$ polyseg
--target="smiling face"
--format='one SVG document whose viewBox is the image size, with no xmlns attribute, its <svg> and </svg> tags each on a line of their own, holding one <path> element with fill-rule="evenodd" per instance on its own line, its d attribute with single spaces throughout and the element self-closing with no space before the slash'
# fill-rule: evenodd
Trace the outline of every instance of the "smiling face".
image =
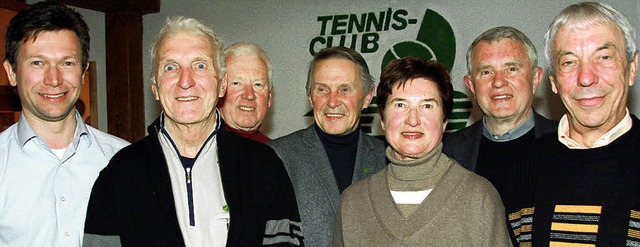
<svg viewBox="0 0 640 247">
<path fill-rule="evenodd" d="M 559 94 L 568 111 L 568 118 L 571 129 L 581 131 L 596 130 L 603 134 L 620 122 L 625 115 L 625 111 L 629 88 L 634 83 L 637 63 L 637 55 L 630 64 L 625 53 L 625 46 L 622 33 L 612 25 L 598 24 L 587 26 L 579 26 L 568 23 L 559 30 L 552 48 L 552 56 L 554 72 L 550 77 L 553 91 Z"/>
<path fill-rule="evenodd" d="M 495 41 L 481 41 L 473 48 L 471 63 L 471 74 L 464 77 L 465 83 L 476 97 L 479 106 L 488 119 L 517 123 L 524 122 L 531 113 L 531 108 L 536 88 L 541 78 L 542 72 L 541 68 L 536 68 L 532 70 L 526 47 L 521 43 L 508 38 Z"/>
<path fill-rule="evenodd" d="M 387 100 L 386 106 L 383 113 L 384 117 L 381 123 L 387 141 L 394 151 L 396 158 L 403 160 L 417 159 L 425 156 L 440 143 L 446 127 L 443 104 L 438 88 L 434 82 L 423 78 L 417 78 L 406 82 L 405 86 L 398 88 L 395 83 L 392 91 Z"/>
<path fill-rule="evenodd" d="M 332 135 L 343 135 L 351 133 L 358 128 L 360 112 L 368 106 L 373 96 L 373 88 L 365 92 L 362 85 L 360 73 L 358 67 L 355 63 L 345 59 L 335 58 L 331 58 L 318 61 L 314 66 L 311 89 L 308 99 L 313 109 L 314 117 L 317 125 L 326 133 Z"/>
<path fill-rule="evenodd" d="M 36 39 L 29 39 L 20 46 L 17 57 L 16 68 L 12 68 L 8 61 L 4 61 L 4 67 L 7 72 L 11 86 L 17 86 L 25 117 L 30 121 L 36 120 L 41 121 L 55 122 L 74 117 L 71 113 L 80 94 L 85 70 L 82 66 L 82 53 L 79 40 L 74 32 L 66 30 L 58 31 L 43 31 L 38 34 Z"/>
<path fill-rule="evenodd" d="M 266 115 L 268 109 L 271 105 L 271 91 L 269 88 L 269 81 L 266 64 L 258 55 L 229 55 L 226 59 L 227 76 L 228 84 L 226 95 L 219 106 L 222 116 L 227 124 L 232 128 L 250 131 L 258 128 Z"/>
<path fill-rule="evenodd" d="M 215 68 L 215 50 L 210 41 L 204 37 L 192 35 L 182 32 L 167 38 L 160 42 L 157 55 L 158 69 L 156 76 L 156 84 L 152 84 L 152 90 L 155 95 L 156 100 L 159 100 L 165 114 L 167 124 L 182 125 L 212 124 L 216 121 L 214 108 L 218 98 L 224 95 L 225 81 L 219 82 L 217 72 Z"/>
</svg>

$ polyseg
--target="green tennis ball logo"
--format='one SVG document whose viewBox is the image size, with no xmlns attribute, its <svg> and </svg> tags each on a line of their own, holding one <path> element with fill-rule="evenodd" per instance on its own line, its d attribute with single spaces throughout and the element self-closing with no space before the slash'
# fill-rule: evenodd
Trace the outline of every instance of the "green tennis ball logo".
<svg viewBox="0 0 640 247">
<path fill-rule="evenodd" d="M 430 47 L 423 43 L 418 41 L 406 41 L 393 45 L 386 53 L 383 58 L 382 63 L 384 65 L 388 64 L 390 61 L 404 57 L 409 56 L 413 56 L 418 57 L 422 59 L 429 60 L 437 60 L 437 58 L 433 51 Z"/>
<path fill-rule="evenodd" d="M 381 67 L 382 71 L 390 61 L 408 56 L 414 56 L 426 60 L 433 60 L 442 63 L 450 72 L 453 67 L 456 52 L 455 48 L 456 46 L 455 37 L 453 31 L 446 19 L 434 11 L 427 9 L 425 14 L 415 41 L 403 41 L 392 46 L 385 54 L 382 59 Z M 452 112 L 447 125 L 446 131 L 451 132 L 465 127 L 471 114 L 472 104 L 467 95 L 458 91 L 454 91 L 453 97 L 454 101 Z"/>
</svg>

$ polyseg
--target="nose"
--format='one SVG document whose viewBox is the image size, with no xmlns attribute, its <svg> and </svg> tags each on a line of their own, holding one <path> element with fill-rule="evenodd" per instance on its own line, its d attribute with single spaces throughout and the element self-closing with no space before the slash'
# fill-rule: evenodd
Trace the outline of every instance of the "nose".
<svg viewBox="0 0 640 247">
<path fill-rule="evenodd" d="M 179 79 L 178 86 L 183 89 L 188 89 L 194 86 L 195 85 L 191 71 L 187 70 L 183 70 L 181 74 Z"/>
<path fill-rule="evenodd" d="M 507 81 L 505 80 L 504 75 L 502 72 L 498 71 L 499 72 L 495 72 L 495 74 L 493 78 L 492 86 L 495 88 L 500 88 L 506 85 L 507 85 Z"/>
<path fill-rule="evenodd" d="M 251 84 L 249 84 L 243 86 L 242 98 L 245 99 L 250 100 L 254 100 L 255 98 L 255 90 Z"/>
<path fill-rule="evenodd" d="M 597 81 L 597 77 L 593 71 L 593 69 L 590 63 L 586 62 L 587 63 L 581 63 L 579 67 L 578 68 L 578 85 L 584 87 L 588 87 L 596 83 Z"/>
<path fill-rule="evenodd" d="M 409 109 L 407 118 L 405 120 L 405 124 L 406 124 L 412 127 L 418 126 L 421 122 L 418 116 L 418 110 L 416 109 Z"/>
<path fill-rule="evenodd" d="M 55 87 L 59 86 L 61 82 L 59 69 L 55 66 L 49 66 L 46 71 L 44 81 L 45 85 L 49 85 L 50 86 Z"/>
<path fill-rule="evenodd" d="M 328 99 L 327 106 L 333 109 L 334 108 L 338 107 L 341 103 L 339 99 L 339 96 L 337 92 L 332 92 L 327 96 L 329 97 Z"/>
</svg>

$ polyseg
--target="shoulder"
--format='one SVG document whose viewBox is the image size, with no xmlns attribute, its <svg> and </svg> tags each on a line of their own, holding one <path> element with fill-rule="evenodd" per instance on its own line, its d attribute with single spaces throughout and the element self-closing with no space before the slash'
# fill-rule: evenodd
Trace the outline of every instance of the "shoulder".
<svg viewBox="0 0 640 247">
<path fill-rule="evenodd" d="M 541 115 L 534 111 L 534 114 L 535 128 L 541 130 L 540 134 L 537 136 L 541 136 L 548 133 L 556 131 L 558 126 L 558 121 L 549 119 Z"/>
<path fill-rule="evenodd" d="M 386 171 L 387 167 L 370 176 L 360 180 L 347 187 L 341 194 L 341 200 L 347 200 L 347 199 L 365 195 L 369 189 L 370 184 L 372 183 L 386 181 L 385 177 L 387 173 Z"/>
<path fill-rule="evenodd" d="M 231 132 L 225 131 L 221 131 L 219 136 L 218 143 L 219 154 L 222 159 L 223 160 L 230 163 L 237 163 L 243 166 L 264 166 L 268 164 L 281 164 L 282 162 L 274 150 L 268 145 L 246 138 L 241 137 Z"/>
<path fill-rule="evenodd" d="M 475 134 L 477 135 L 481 135 L 482 131 L 482 121 L 477 121 L 471 125 L 461 129 L 454 132 L 445 133 L 443 136 L 443 145 L 447 146 L 452 145 L 461 144 L 459 143 L 467 139 Z"/>
<path fill-rule="evenodd" d="M 97 142 L 100 147 L 106 152 L 113 154 L 124 147 L 129 145 L 129 142 L 116 136 L 106 133 L 92 127 L 93 126 L 86 125 L 87 130 L 90 134 Z"/>
<path fill-rule="evenodd" d="M 141 163 L 140 161 L 144 160 L 144 158 L 149 156 L 148 147 L 153 141 L 153 137 L 149 135 L 144 138 L 138 141 L 126 146 L 115 153 L 115 154 L 111 159 L 108 166 L 113 166 L 112 163 L 126 163 L 130 164 L 137 163 Z M 158 154 L 156 155 L 162 155 L 162 149 L 157 142 L 158 148 L 157 150 Z"/>
<path fill-rule="evenodd" d="M 284 148 L 289 148 L 299 146 L 302 142 L 303 144 L 304 136 L 308 135 L 309 131 L 313 131 L 312 126 L 310 126 L 310 127 L 296 131 L 287 135 L 277 138 L 266 143 L 268 145 L 273 148 L 277 151 Z"/>
<path fill-rule="evenodd" d="M 16 133 L 17 127 L 17 123 L 14 123 L 13 125 L 1 132 L 0 133 L 0 151 L 2 151 L 1 149 L 10 144 L 10 140 L 15 139 L 17 136 L 17 131 Z"/>
<path fill-rule="evenodd" d="M 491 200 L 493 203 L 497 202 L 501 202 L 500 195 L 492 184 L 487 179 L 468 170 L 459 165 L 456 165 L 452 168 L 452 172 L 458 173 L 464 177 L 462 181 L 462 192 L 468 195 L 466 197 L 472 198 L 474 197 L 479 199 L 482 198 Z"/>
<path fill-rule="evenodd" d="M 377 137 L 372 136 L 362 131 L 361 130 L 360 134 L 362 142 L 368 145 L 376 146 L 385 148 L 383 147 L 386 145 L 384 140 Z"/>
</svg>

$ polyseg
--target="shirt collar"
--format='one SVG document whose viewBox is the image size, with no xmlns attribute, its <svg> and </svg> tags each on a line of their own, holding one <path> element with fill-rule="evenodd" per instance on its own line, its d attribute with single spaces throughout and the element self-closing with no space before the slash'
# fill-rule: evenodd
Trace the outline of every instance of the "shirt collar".
<svg viewBox="0 0 640 247">
<path fill-rule="evenodd" d="M 216 121 L 214 125 L 214 127 L 212 131 L 207 138 L 203 143 L 200 149 L 194 158 L 197 159 L 199 155 L 202 151 L 204 148 L 206 143 L 207 143 L 215 137 L 217 133 L 220 129 L 223 124 L 220 117 L 220 113 L 218 109 L 217 108 L 215 109 L 216 113 Z M 165 126 L 165 122 L 164 121 L 165 115 L 164 110 L 161 114 L 161 115 L 159 123 L 160 127 L 160 132 L 165 136 L 166 136 L 169 141 L 172 145 L 178 155 L 181 156 L 180 152 L 178 148 Z"/>
<path fill-rule="evenodd" d="M 616 125 L 610 130 L 600 137 L 591 147 L 587 147 L 583 146 L 568 136 L 569 130 L 569 125 L 568 118 L 567 113 L 560 119 L 557 132 L 559 141 L 570 149 L 583 149 L 596 148 L 605 146 L 609 144 L 630 130 L 632 126 L 632 120 L 628 108 L 626 108 L 624 118 Z"/>
<path fill-rule="evenodd" d="M 31 140 L 38 140 L 41 144 L 46 145 L 37 135 L 36 133 L 29 124 L 23 112 L 17 124 L 17 134 L 19 143 L 23 146 Z M 89 134 L 88 130 L 81 117 L 77 111 L 75 111 L 76 127 L 74 132 L 74 136 L 70 145 L 76 150 L 82 136 L 86 136 Z M 82 138 L 87 140 L 89 146 L 91 143 L 91 138 Z"/>
<path fill-rule="evenodd" d="M 532 111 L 527 119 L 523 123 L 501 135 L 493 133 L 487 126 L 486 120 L 486 116 L 482 117 L 483 129 L 483 136 L 493 141 L 498 142 L 505 142 L 509 141 L 514 140 L 524 135 L 534 128 L 535 122 L 533 111 Z"/>
</svg>

